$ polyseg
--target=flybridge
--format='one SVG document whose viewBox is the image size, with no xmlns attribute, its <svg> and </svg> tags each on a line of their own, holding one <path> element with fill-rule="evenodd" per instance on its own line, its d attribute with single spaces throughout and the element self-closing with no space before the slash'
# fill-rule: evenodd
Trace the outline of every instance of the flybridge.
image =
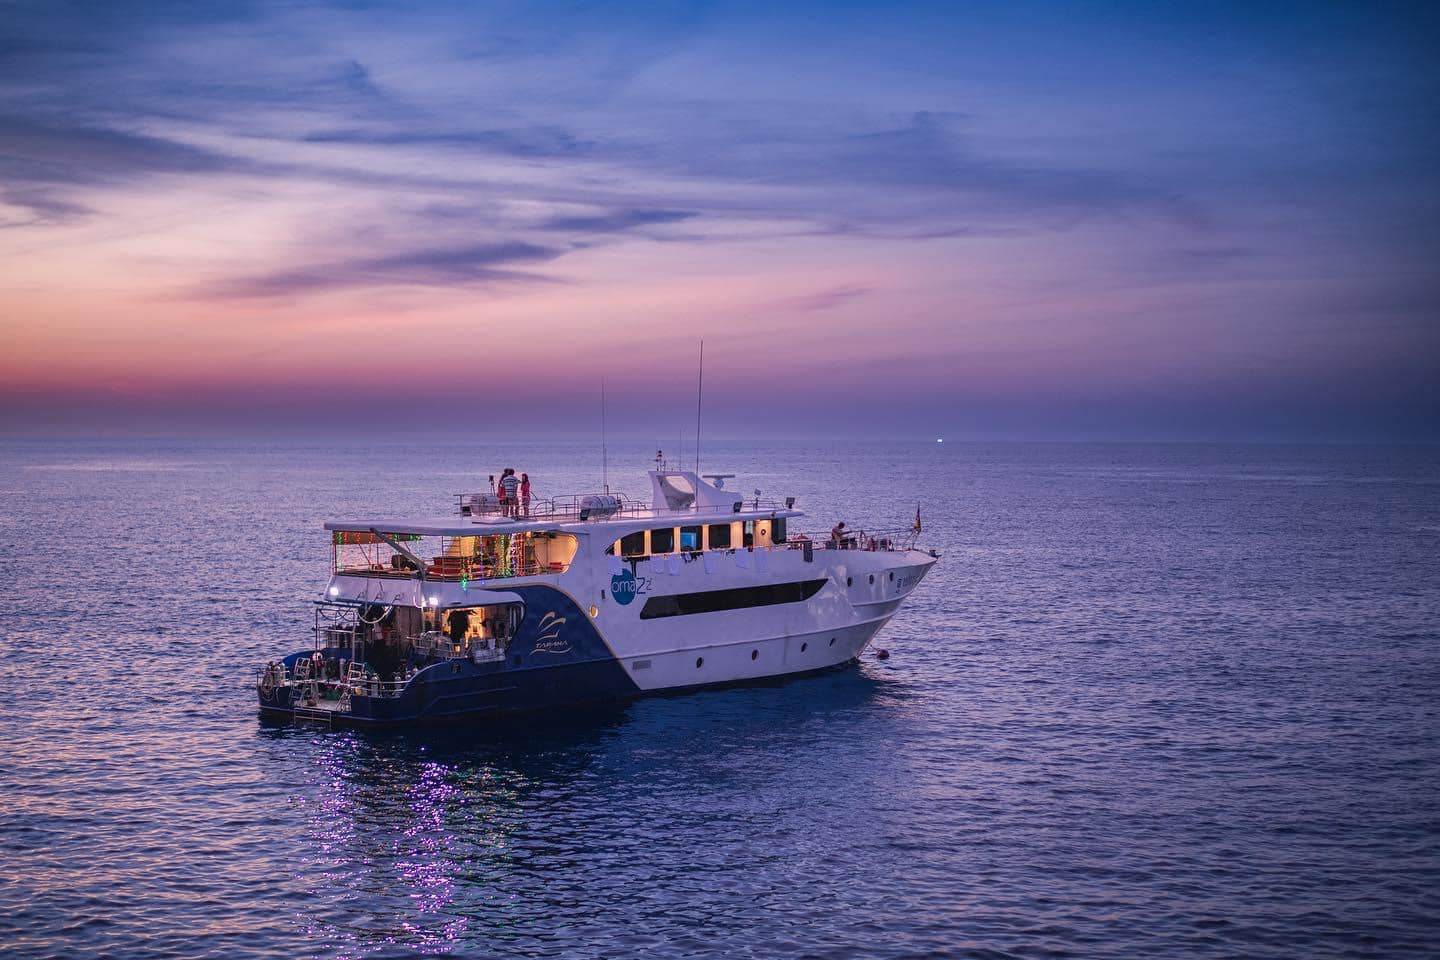
<svg viewBox="0 0 1440 960">
<path fill-rule="evenodd" d="M 497 494 L 485 492 L 457 495 L 459 513 L 474 523 L 496 524 L 523 529 L 529 523 L 547 524 L 585 522 L 613 519 L 645 519 L 677 514 L 753 513 L 764 514 L 793 511 L 794 497 L 782 502 L 761 497 L 758 490 L 753 498 L 745 498 L 735 492 L 722 489 L 723 480 L 733 476 L 728 474 L 706 475 L 717 482 L 712 484 L 687 471 L 652 470 L 648 472 L 652 487 L 652 497 L 649 503 L 619 494 L 605 493 L 573 494 L 535 500 L 518 516 L 506 515 Z"/>
<path fill-rule="evenodd" d="M 659 553 L 782 546 L 788 519 L 803 515 L 793 509 L 793 497 L 782 503 L 758 497 L 746 501 L 740 495 L 699 479 L 694 472 L 651 470 L 652 500 L 648 504 L 616 494 L 579 494 L 530 501 L 504 512 L 493 494 L 459 495 L 459 518 L 428 521 L 378 520 L 331 521 L 325 524 L 332 541 L 330 598 L 362 599 L 380 596 L 401 603 L 409 590 L 419 596 L 450 597 L 446 584 L 457 586 L 461 600 L 470 589 L 496 581 L 567 574 L 583 553 L 581 544 L 593 536 L 611 556 L 649 556 Z M 414 580 L 432 586 L 401 588 L 394 582 Z"/>
</svg>

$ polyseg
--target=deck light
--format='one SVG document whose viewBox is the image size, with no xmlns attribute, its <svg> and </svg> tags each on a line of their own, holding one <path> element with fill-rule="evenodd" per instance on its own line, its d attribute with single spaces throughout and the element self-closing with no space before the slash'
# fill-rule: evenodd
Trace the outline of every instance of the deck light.
<svg viewBox="0 0 1440 960">
<path fill-rule="evenodd" d="M 331 586 L 329 589 L 329 594 L 333 597 L 339 595 L 339 588 L 336 586 Z"/>
<path fill-rule="evenodd" d="M 428 598 L 429 605 L 433 607 L 438 606 L 438 602 L 439 598 L 434 596 Z"/>
</svg>

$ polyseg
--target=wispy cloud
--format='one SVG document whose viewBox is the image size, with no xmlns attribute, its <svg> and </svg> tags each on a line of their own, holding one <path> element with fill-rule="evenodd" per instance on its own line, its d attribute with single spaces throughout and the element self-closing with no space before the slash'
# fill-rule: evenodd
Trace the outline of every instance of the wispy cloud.
<svg viewBox="0 0 1440 960">
<path fill-rule="evenodd" d="M 544 263 L 564 254 L 564 249 L 540 246 L 519 242 L 457 247 L 417 249 L 388 255 L 332 260 L 260 275 L 224 281 L 200 291 L 202 295 L 215 298 L 257 298 L 295 295 L 328 290 L 398 285 L 435 286 L 456 286 L 501 282 L 537 282 L 545 279 L 535 274 L 509 269 L 512 265 Z"/>
<path fill-rule="evenodd" d="M 243 160 L 163 138 L 128 132 L 117 128 L 86 124 L 66 124 L 13 115 L 0 115 L 0 171 L 9 181 L 51 184 L 91 184 L 120 181 L 157 173 L 207 174 L 254 166 Z"/>
<path fill-rule="evenodd" d="M 829 310 L 863 297 L 873 292 L 874 287 L 863 285 L 854 284 L 834 287 L 803 296 L 785 299 L 777 303 L 776 307 L 785 312 L 817 312 Z"/>
<path fill-rule="evenodd" d="M 584 234 L 607 234 L 620 233 L 643 227 L 679 223 L 696 217 L 697 213 L 693 211 L 664 210 L 622 209 L 591 215 L 565 216 L 551 218 L 539 224 L 539 229 L 563 233 Z"/>
</svg>

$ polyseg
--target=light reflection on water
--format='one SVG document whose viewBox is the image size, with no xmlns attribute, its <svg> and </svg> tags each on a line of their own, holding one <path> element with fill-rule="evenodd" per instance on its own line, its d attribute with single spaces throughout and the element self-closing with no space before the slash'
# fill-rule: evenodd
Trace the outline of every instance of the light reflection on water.
<svg viewBox="0 0 1440 960">
<path fill-rule="evenodd" d="M 795 682 L 805 689 L 795 698 L 793 683 L 595 708 L 549 718 L 527 716 L 490 718 L 453 733 L 339 734 L 278 728 L 274 736 L 308 741 L 316 771 L 304 831 L 314 842 L 296 853 L 297 880 L 319 901 L 363 905 L 363 922 L 348 909 L 332 916 L 302 912 L 299 918 L 318 955 L 360 956 L 399 945 L 431 949 L 468 942 L 519 944 L 546 934 L 557 921 L 570 929 L 608 925 L 604 893 L 622 878 L 642 882 L 654 851 L 667 848 L 686 857 L 653 877 L 707 871 L 731 885 L 729 858 L 737 847 L 762 866 L 777 858 L 752 845 L 775 827 L 758 822 L 773 815 L 744 791 L 726 798 L 725 782 L 786 775 L 786 764 L 755 756 L 756 743 L 787 727 L 799 738 L 827 738 L 828 716 L 857 715 L 878 695 L 873 679 L 852 671 Z M 629 920 L 651 924 L 650 939 L 674 923 L 677 909 L 703 918 L 708 909 L 660 886 L 622 900 L 655 914 Z M 706 850 L 719 837 L 733 849 L 717 864 Z M 737 716 L 731 696 L 751 700 L 752 708 Z M 705 888 L 692 882 L 684 886 L 695 895 Z"/>
</svg>

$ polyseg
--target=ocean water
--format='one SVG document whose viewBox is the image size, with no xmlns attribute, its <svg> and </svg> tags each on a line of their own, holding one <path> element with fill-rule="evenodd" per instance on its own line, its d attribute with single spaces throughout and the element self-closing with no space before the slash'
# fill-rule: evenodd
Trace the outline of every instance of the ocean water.
<svg viewBox="0 0 1440 960">
<path fill-rule="evenodd" d="M 265 445 L 166 441 L 0 442 L 0 801 L 0 953 L 7 957 L 695 956 L 700 957 L 1421 957 L 1440 948 L 1440 449 L 1424 448 L 899 444 L 714 448 L 705 467 L 741 474 L 735 489 L 796 496 L 815 527 L 908 523 L 917 504 L 941 563 L 876 642 L 892 655 L 815 677 L 474 724 L 455 731 L 375 735 L 262 723 L 255 712 L 254 669 L 279 653 L 303 648 L 328 556 L 324 518 L 439 513 L 504 465 L 531 472 L 539 495 L 595 488 L 597 452 L 586 446 Z M 611 485 L 641 493 L 649 448 L 611 447 Z"/>
</svg>

